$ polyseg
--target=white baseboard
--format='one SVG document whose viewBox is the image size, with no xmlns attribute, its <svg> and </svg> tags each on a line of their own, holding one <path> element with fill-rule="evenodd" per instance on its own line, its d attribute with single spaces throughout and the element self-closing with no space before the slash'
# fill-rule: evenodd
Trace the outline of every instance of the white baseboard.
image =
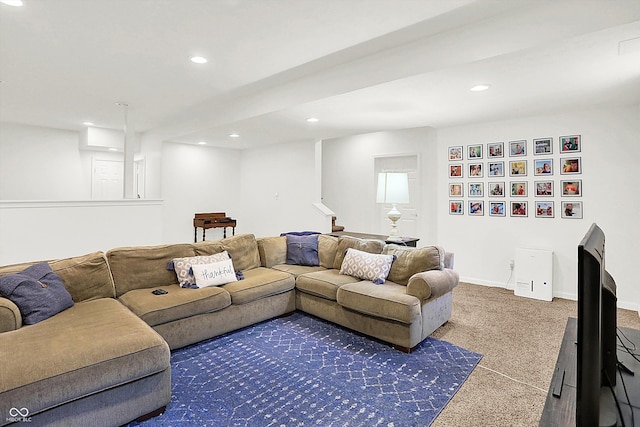
<svg viewBox="0 0 640 427">
<path fill-rule="evenodd" d="M 483 286 L 503 288 L 503 289 L 512 290 L 514 289 L 512 283 L 502 283 L 469 277 L 461 277 L 459 281 L 463 282 Z M 617 300 L 617 307 L 623 309 L 634 311 L 640 315 L 640 307 L 637 303 L 623 300 Z M 577 294 L 565 292 L 554 292 L 552 297 L 576 301 L 577 301 Z"/>
</svg>

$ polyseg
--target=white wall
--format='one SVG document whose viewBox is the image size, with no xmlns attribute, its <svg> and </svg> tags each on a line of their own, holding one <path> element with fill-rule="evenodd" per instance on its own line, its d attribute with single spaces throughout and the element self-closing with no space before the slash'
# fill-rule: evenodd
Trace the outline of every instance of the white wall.
<svg viewBox="0 0 640 427">
<path fill-rule="evenodd" d="M 312 204 L 321 201 L 316 176 L 316 145 L 314 141 L 302 141 L 268 146 L 243 151 L 241 166 L 242 173 L 240 194 L 242 199 L 241 215 L 243 230 L 259 236 L 274 236 L 283 232 L 308 230 L 326 232 L 326 217 Z"/>
<path fill-rule="evenodd" d="M 437 156 L 436 133 L 434 129 L 426 127 L 413 129 L 371 133 L 323 141 L 322 184 L 323 203 L 336 213 L 338 224 L 344 226 L 346 231 L 373 233 L 376 213 L 375 195 L 374 158 L 380 156 L 409 155 L 419 155 L 419 160 L 421 187 L 421 215 L 418 219 L 418 233 L 415 237 L 421 238 L 419 245 L 433 244 L 438 241 L 437 210 L 435 206 L 437 194 Z"/>
<path fill-rule="evenodd" d="M 163 230 L 163 243 L 193 242 L 194 238 L 193 218 L 195 213 L 223 212 L 239 221 L 235 233 L 248 231 L 241 210 L 240 175 L 240 151 L 234 150 L 166 142 L 162 144 L 161 188 L 164 201 Z M 222 238 L 223 233 L 222 229 L 209 229 L 206 233 L 206 240 L 214 240 Z M 202 240 L 202 228 L 198 232 L 198 241 Z M 228 236 L 233 230 L 228 229 Z"/>
<path fill-rule="evenodd" d="M 32 201 L 16 202 L 0 201 L 0 265 L 31 261 L 57 259 L 81 255 L 99 250 L 104 251 L 121 246 L 154 245 L 162 243 L 162 202 L 157 200 L 143 200 L 132 199 L 116 201 Z"/>
<path fill-rule="evenodd" d="M 633 162 L 640 158 L 640 133 L 639 106 L 633 106 L 526 118 L 514 120 L 448 128 L 438 130 L 438 223 L 440 243 L 455 253 L 456 268 L 464 281 L 505 287 L 510 277 L 509 260 L 514 258 L 516 248 L 521 247 L 550 249 L 554 251 L 554 295 L 575 300 L 577 293 L 577 244 L 593 222 L 597 222 L 606 233 L 606 266 L 617 282 L 619 305 L 637 310 L 640 302 L 635 255 L 640 237 L 640 226 L 637 220 L 640 209 L 640 199 L 634 195 L 637 188 L 637 169 Z M 500 217 L 471 217 L 467 215 L 468 205 L 463 216 L 448 214 L 448 147 L 456 145 L 483 144 L 494 142 L 527 139 L 530 153 L 533 138 L 552 136 L 554 144 L 553 159 L 557 169 L 559 155 L 558 144 L 559 135 L 582 134 L 582 152 L 575 155 L 582 157 L 583 175 L 562 175 L 556 170 L 552 177 L 555 181 L 555 218 L 535 218 L 532 208 L 537 200 L 549 200 L 532 196 L 532 183 L 540 177 L 534 176 L 531 167 L 533 159 L 540 156 L 528 155 L 529 213 L 528 218 Z M 583 196 L 577 200 L 583 200 L 584 216 L 583 220 L 561 219 L 559 206 L 562 200 L 569 200 L 559 195 L 559 179 L 582 178 Z M 508 183 L 512 178 L 505 176 L 504 181 Z M 508 154 L 504 159 L 506 165 L 509 160 Z M 512 199 L 505 196 L 504 201 L 508 202 Z M 485 205 L 490 200 L 485 196 Z"/>
<path fill-rule="evenodd" d="M 91 198 L 91 152 L 80 152 L 79 147 L 79 136 L 77 132 L 6 123 L 0 125 L 0 200 L 86 200 Z M 114 159 L 114 154 L 105 153 L 101 158 Z"/>
</svg>

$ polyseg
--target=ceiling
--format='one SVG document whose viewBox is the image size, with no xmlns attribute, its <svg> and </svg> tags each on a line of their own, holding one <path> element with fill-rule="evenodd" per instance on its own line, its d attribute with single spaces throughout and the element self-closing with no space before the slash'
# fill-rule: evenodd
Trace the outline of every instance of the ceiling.
<svg viewBox="0 0 640 427">
<path fill-rule="evenodd" d="M 127 102 L 130 121 L 137 131 L 162 140 L 242 149 L 280 142 L 324 139 L 375 131 L 427 126 L 443 127 L 595 107 L 640 104 L 640 0 L 268 0 L 24 0 L 24 7 L 0 6 L 0 121 L 79 131 L 87 120 L 99 127 L 123 129 L 124 112 L 115 102 Z M 492 85 L 486 92 L 472 92 L 468 89 L 479 82 Z M 207 64 L 193 64 L 188 59 L 195 54 L 210 59 Z M 307 117 L 318 117 L 318 123 L 305 122 Z"/>
</svg>

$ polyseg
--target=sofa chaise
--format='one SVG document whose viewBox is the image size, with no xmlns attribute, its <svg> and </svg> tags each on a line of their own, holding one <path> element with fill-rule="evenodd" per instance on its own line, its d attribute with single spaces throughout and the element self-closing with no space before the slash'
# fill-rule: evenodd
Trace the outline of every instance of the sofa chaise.
<svg viewBox="0 0 640 427">
<path fill-rule="evenodd" d="M 124 247 L 46 263 L 59 278 L 73 300 L 71 307 L 34 324 L 24 324 L 21 308 L 9 298 L 0 299 L 0 426 L 27 420 L 34 425 L 118 425 L 162 413 L 171 399 L 170 350 L 188 345 L 275 317 L 288 314 L 298 309 L 392 344 L 402 350 L 409 351 L 450 318 L 451 310 L 451 290 L 458 284 L 458 274 L 452 270 L 454 257 L 437 246 L 415 249 L 347 237 L 317 236 L 317 265 L 296 265 L 288 262 L 288 236 L 255 238 L 253 234 L 242 234 L 225 239 L 188 244 Z M 366 256 L 394 258 L 383 284 L 343 272 L 352 255 Z M 221 256 L 233 265 L 233 280 L 219 286 L 196 287 L 193 282 L 195 272 L 213 264 L 197 265 Z M 16 276 L 38 262 L 0 267 L 0 278 Z M 191 278 L 183 282 L 180 274 L 186 274 Z"/>
</svg>

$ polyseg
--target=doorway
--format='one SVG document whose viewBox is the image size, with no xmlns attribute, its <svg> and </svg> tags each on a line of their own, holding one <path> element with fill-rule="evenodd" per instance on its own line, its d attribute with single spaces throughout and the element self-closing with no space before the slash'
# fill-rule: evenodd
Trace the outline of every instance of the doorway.
<svg viewBox="0 0 640 427">
<path fill-rule="evenodd" d="M 409 155 L 380 156 L 374 158 L 374 188 L 376 188 L 378 174 L 384 172 L 400 172 L 407 173 L 409 185 L 409 203 L 396 204 L 398 209 L 402 215 L 397 224 L 399 235 L 409 237 L 417 237 L 419 232 L 418 222 L 420 202 L 419 158 L 417 154 Z M 391 223 L 387 216 L 392 207 L 391 203 L 376 203 L 375 197 L 373 201 L 375 206 L 374 210 L 375 214 L 374 225 L 377 234 L 388 235 L 391 229 Z"/>
</svg>

